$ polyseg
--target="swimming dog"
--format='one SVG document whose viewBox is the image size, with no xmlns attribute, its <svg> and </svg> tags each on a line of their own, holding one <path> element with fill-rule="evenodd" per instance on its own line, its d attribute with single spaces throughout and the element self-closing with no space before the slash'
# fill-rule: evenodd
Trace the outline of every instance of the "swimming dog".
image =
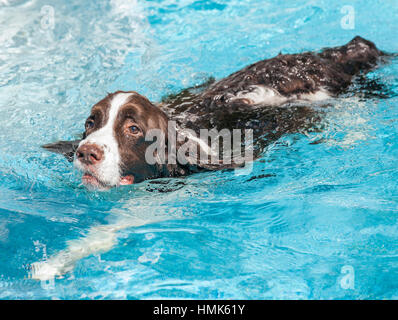
<svg viewBox="0 0 398 320">
<path fill-rule="evenodd" d="M 153 178 L 182 176 L 205 170 L 215 170 L 237 166 L 234 161 L 227 163 L 220 161 L 210 164 L 184 153 L 185 159 L 178 158 L 176 162 L 168 161 L 149 163 L 146 158 L 146 152 L 152 142 L 145 138 L 150 130 L 158 130 L 165 140 L 163 147 L 170 153 L 170 122 L 177 132 L 183 134 L 187 141 L 196 142 L 199 149 L 206 151 L 208 141 L 201 140 L 194 135 L 202 129 L 252 129 L 256 155 L 260 154 L 265 145 L 280 138 L 283 134 L 301 132 L 313 128 L 319 120 L 319 112 L 312 108 L 310 102 L 326 100 L 344 93 L 356 77 L 363 75 L 373 69 L 386 54 L 376 48 L 372 42 L 357 36 L 345 45 L 316 52 L 306 52 L 298 54 L 280 54 L 273 58 L 257 62 L 217 82 L 212 79 L 200 86 L 186 89 L 178 94 L 167 97 L 161 103 L 155 104 L 135 91 L 118 91 L 108 95 L 92 107 L 91 113 L 85 124 L 85 129 L 82 139 L 74 141 L 62 141 L 42 146 L 51 151 L 63 154 L 83 173 L 83 181 L 88 187 L 105 188 L 136 183 Z M 175 147 L 177 151 L 183 144 L 177 142 Z"/>
</svg>

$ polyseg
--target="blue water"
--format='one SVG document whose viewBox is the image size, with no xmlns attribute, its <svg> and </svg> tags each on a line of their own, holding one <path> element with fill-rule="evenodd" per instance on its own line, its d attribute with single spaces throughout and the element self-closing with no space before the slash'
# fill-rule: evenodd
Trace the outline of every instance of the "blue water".
<svg viewBox="0 0 398 320">
<path fill-rule="evenodd" d="M 163 298 L 240 299 L 398 299 L 398 61 L 394 60 L 368 75 L 385 83 L 390 98 L 341 97 L 328 111 L 323 132 L 286 136 L 268 148 L 249 175 L 221 172 L 201 174 L 182 179 L 163 180 L 163 185 L 147 182 L 106 192 L 90 192 L 80 185 L 79 174 L 61 157 L 42 150 L 39 145 L 61 139 L 73 139 L 81 132 L 90 107 L 107 93 L 117 90 L 136 90 L 157 102 L 164 95 L 201 82 L 211 76 L 221 78 L 251 63 L 282 53 L 292 53 L 344 44 L 357 34 L 374 41 L 383 51 L 398 52 L 398 1 L 351 1 L 355 14 L 354 30 L 341 27 L 343 3 L 330 1 L 247 1 L 235 0 L 131 1 L 113 0 L 107 1 L 51 0 L 52 11 L 45 6 L 49 1 L 33 0 L 0 1 L 0 299 L 140 299 Z M 45 264 L 70 247 L 75 241 L 85 253 L 68 270 L 52 279 L 37 281 L 32 273 L 34 262 Z M 95 240 L 103 247 L 95 250 Z M 320 139 L 324 143 L 310 144 Z"/>
</svg>

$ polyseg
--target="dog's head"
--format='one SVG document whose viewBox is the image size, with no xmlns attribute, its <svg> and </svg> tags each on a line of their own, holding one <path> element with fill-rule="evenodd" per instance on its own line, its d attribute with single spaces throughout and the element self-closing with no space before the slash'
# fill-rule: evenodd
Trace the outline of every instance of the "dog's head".
<svg viewBox="0 0 398 320">
<path fill-rule="evenodd" d="M 165 113 L 143 96 L 133 91 L 118 91 L 107 96 L 92 107 L 91 113 L 85 124 L 85 130 L 82 140 L 68 141 L 60 141 L 42 146 L 50 151 L 63 154 L 69 161 L 73 161 L 76 168 L 83 172 L 82 182 L 88 187 L 96 189 L 105 189 L 116 186 L 137 183 L 147 179 L 171 176 L 179 176 L 201 171 L 216 170 L 241 166 L 238 162 L 226 162 L 213 160 L 214 152 L 208 145 L 205 139 L 198 138 L 193 130 L 177 128 L 176 121 L 170 121 Z M 212 162 L 208 164 L 208 158 L 211 154 Z"/>
<path fill-rule="evenodd" d="M 131 184 L 157 175 L 158 166 L 149 164 L 145 158 L 146 149 L 152 143 L 145 140 L 146 133 L 150 130 L 155 129 L 161 130 L 167 137 L 167 117 L 159 108 L 155 106 L 146 98 L 135 92 L 127 92 L 119 91 L 109 95 L 94 105 L 85 124 L 85 132 L 82 140 L 78 146 L 75 154 L 74 165 L 83 172 L 83 183 L 94 188 L 104 188 L 121 185 Z"/>
</svg>

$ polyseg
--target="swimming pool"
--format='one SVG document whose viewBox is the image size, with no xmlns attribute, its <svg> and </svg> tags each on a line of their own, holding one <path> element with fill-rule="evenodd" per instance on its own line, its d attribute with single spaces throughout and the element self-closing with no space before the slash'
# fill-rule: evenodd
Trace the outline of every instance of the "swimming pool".
<svg viewBox="0 0 398 320">
<path fill-rule="evenodd" d="M 398 150 L 398 67 L 397 59 L 368 75 L 385 85 L 387 98 L 341 97 L 327 113 L 324 131 L 307 135 L 286 136 L 270 146 L 248 175 L 226 172 L 204 173 L 185 178 L 142 183 L 105 192 L 91 192 L 81 186 L 79 176 L 63 158 L 42 150 L 39 145 L 61 139 L 72 139 L 81 133 L 90 107 L 107 93 L 117 90 L 136 90 L 157 102 L 166 94 L 203 82 L 210 76 L 221 78 L 251 63 L 283 53 L 293 53 L 344 44 L 358 34 L 374 42 L 382 50 L 398 53 L 398 1 L 355 1 L 347 6 L 327 1 L 195 1 L 191 0 L 173 1 L 64 1 L 18 0 L 0 1 L 0 299 L 138 299 L 171 298 L 230 299 L 398 299 L 398 168 L 397 164 Z M 38 262 L 47 267 L 62 264 L 64 275 L 36 281 L 32 267 Z"/>
</svg>

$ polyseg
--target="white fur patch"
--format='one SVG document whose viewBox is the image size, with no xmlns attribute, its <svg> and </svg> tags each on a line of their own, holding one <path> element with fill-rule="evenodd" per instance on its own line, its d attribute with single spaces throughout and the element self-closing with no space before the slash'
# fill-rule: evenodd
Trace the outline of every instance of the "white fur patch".
<svg viewBox="0 0 398 320">
<path fill-rule="evenodd" d="M 143 204 L 139 204 L 133 199 L 125 203 L 122 208 L 113 208 L 109 213 L 109 224 L 93 226 L 89 228 L 87 233 L 82 237 L 67 241 L 67 247 L 43 261 L 36 262 L 31 264 L 31 269 L 29 274 L 30 278 L 43 281 L 51 281 L 73 270 L 77 261 L 93 254 L 99 254 L 109 251 L 117 244 L 119 231 L 171 219 L 180 219 L 186 217 L 181 210 L 174 210 L 170 212 L 168 203 L 172 203 L 186 199 L 189 193 L 184 192 L 178 193 L 159 195 L 154 199 L 149 196 L 143 198 Z"/>
<path fill-rule="evenodd" d="M 104 154 L 103 160 L 95 167 L 95 172 L 89 172 L 92 174 L 102 182 L 111 186 L 120 184 L 120 157 L 118 145 L 114 132 L 114 124 L 121 106 L 122 106 L 133 93 L 119 93 L 112 98 L 107 121 L 105 126 L 87 136 L 86 138 L 80 142 L 79 147 L 87 143 L 95 144 L 103 148 Z M 87 169 L 78 159 L 75 159 L 74 163 L 77 168 L 83 171 Z"/>
<path fill-rule="evenodd" d="M 331 98 L 330 94 L 323 88 L 321 88 L 321 89 L 314 93 L 304 94 L 299 95 L 299 100 L 314 101 L 320 101 L 325 100 Z"/>
<path fill-rule="evenodd" d="M 96 226 L 90 228 L 88 234 L 82 238 L 68 241 L 67 248 L 59 252 L 45 261 L 36 262 L 31 265 L 30 278 L 43 281 L 47 281 L 52 280 L 56 277 L 61 277 L 66 273 L 72 271 L 77 261 L 93 254 L 109 251 L 117 242 L 117 231 L 127 228 L 141 226 L 153 221 L 133 217 L 127 217 L 113 224 Z M 157 219 L 161 221 L 161 217 Z"/>
<path fill-rule="evenodd" d="M 249 103 L 254 105 L 259 104 L 264 104 L 272 106 L 275 106 L 283 104 L 289 101 L 319 101 L 324 100 L 330 98 L 329 92 L 323 88 L 319 89 L 317 92 L 313 93 L 285 96 L 281 95 L 278 91 L 272 88 L 262 85 L 251 85 L 248 90 L 241 91 L 237 93 L 234 97 L 230 98 L 231 101 L 239 99 L 247 99 Z"/>
<path fill-rule="evenodd" d="M 268 105 L 279 105 L 285 103 L 288 99 L 279 94 L 276 90 L 262 85 L 254 85 L 249 87 L 249 90 L 242 91 L 237 93 L 237 95 L 230 100 L 241 99 L 246 99 L 250 101 L 250 104 L 260 104 L 264 103 Z"/>
</svg>

